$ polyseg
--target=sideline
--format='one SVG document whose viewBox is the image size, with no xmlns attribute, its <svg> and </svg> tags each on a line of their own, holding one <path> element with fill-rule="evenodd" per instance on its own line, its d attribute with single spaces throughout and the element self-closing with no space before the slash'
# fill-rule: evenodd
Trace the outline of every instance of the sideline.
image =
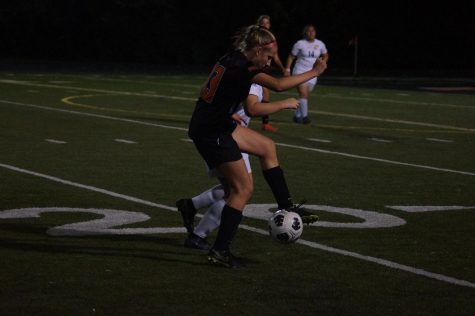
<svg viewBox="0 0 475 316">
<path fill-rule="evenodd" d="M 418 275 L 456 285 L 475 289 L 475 283 L 447 276 L 408 266 L 391 261 L 370 256 L 363 255 L 358 253 L 345 250 L 328 246 L 318 243 L 299 239 L 297 243 L 316 249 L 357 259 L 369 262 Z M 176 207 L 172 207 L 161 204 L 155 203 L 138 198 L 99 188 L 82 184 L 52 176 L 24 169 L 7 164 L 0 163 L 0 167 L 6 169 L 17 172 L 27 174 L 59 183 L 100 193 L 125 200 L 145 205 L 177 212 Z M 265 230 L 246 225 L 240 225 L 240 228 L 264 235 L 268 235 L 268 232 Z"/>
</svg>

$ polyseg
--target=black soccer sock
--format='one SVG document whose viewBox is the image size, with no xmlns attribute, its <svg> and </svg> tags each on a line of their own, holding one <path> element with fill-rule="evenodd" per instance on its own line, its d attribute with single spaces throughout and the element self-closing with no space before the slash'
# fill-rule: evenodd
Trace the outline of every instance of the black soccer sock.
<svg viewBox="0 0 475 316">
<path fill-rule="evenodd" d="M 276 201 L 278 205 L 278 209 L 284 209 L 293 206 L 293 202 L 289 192 L 283 171 L 279 166 L 269 169 L 263 170 L 263 174 L 265 179 L 270 187 Z"/>
<path fill-rule="evenodd" d="M 269 115 L 264 115 L 266 116 L 262 116 L 262 124 L 268 124 L 269 122 Z"/>
<path fill-rule="evenodd" d="M 237 231 L 239 225 L 243 216 L 241 211 L 238 210 L 231 207 L 226 204 L 223 209 L 221 216 L 221 221 L 219 229 L 216 240 L 212 248 L 218 251 L 229 250 L 230 245 Z"/>
</svg>

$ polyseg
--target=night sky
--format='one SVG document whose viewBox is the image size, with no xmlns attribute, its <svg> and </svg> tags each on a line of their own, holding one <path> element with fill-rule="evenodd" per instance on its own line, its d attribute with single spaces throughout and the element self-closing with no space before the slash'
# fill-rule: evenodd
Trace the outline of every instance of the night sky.
<svg viewBox="0 0 475 316">
<path fill-rule="evenodd" d="M 203 66 L 210 65 L 230 48 L 232 36 L 238 28 L 254 23 L 259 14 L 268 14 L 272 17 L 273 29 L 278 38 L 280 58 L 284 61 L 294 42 L 301 38 L 301 30 L 305 24 L 311 23 L 317 26 L 317 37 L 325 42 L 330 54 L 329 72 L 337 74 L 349 74 L 352 70 L 354 47 L 347 45 L 353 36 L 358 35 L 359 72 L 368 74 L 379 73 L 447 75 L 475 78 L 475 32 L 474 21 L 475 5 L 468 1 L 451 1 L 438 6 L 428 2 L 406 0 L 373 2 L 332 0 L 324 1 L 238 1 L 98 0 L 23 0 L 3 1 L 0 7 L 0 32 L 1 46 L 0 57 L 3 63 L 26 60 L 46 61 L 135 63 L 155 65 Z"/>
</svg>

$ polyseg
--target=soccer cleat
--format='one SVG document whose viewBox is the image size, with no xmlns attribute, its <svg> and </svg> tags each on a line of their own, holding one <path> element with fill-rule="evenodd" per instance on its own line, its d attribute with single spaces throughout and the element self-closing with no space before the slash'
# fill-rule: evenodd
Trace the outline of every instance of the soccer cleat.
<svg viewBox="0 0 475 316">
<path fill-rule="evenodd" d="M 200 250 L 207 251 L 211 249 L 211 245 L 209 244 L 205 238 L 202 238 L 194 234 L 195 233 L 190 233 L 186 239 L 185 240 L 184 244 L 185 248 L 197 249 Z"/>
<path fill-rule="evenodd" d="M 311 123 L 310 118 L 309 120 L 308 116 L 307 116 L 302 119 L 302 123 L 306 125 Z"/>
<path fill-rule="evenodd" d="M 184 225 L 187 230 L 188 234 L 193 232 L 194 222 L 194 218 L 197 211 L 193 204 L 191 199 L 181 199 L 175 202 L 178 209 L 182 216 Z"/>
<path fill-rule="evenodd" d="M 287 209 L 287 211 L 294 212 L 298 214 L 301 218 L 303 223 L 306 224 L 310 224 L 318 221 L 319 220 L 319 216 L 309 211 L 303 207 L 303 205 L 306 201 L 305 200 L 300 203 L 301 204 L 295 205 Z"/>
<path fill-rule="evenodd" d="M 298 117 L 293 116 L 295 117 L 293 117 L 293 122 L 299 124 L 303 123 L 303 122 L 302 118 Z"/>
<path fill-rule="evenodd" d="M 278 129 L 274 127 L 269 123 L 263 123 L 262 126 L 262 130 L 264 130 L 270 132 L 276 133 Z"/>
<path fill-rule="evenodd" d="M 211 248 L 208 254 L 208 261 L 214 264 L 221 265 L 222 265 L 228 268 L 238 269 L 241 268 L 245 268 L 246 266 L 228 250 L 218 251 L 212 248 Z"/>
<path fill-rule="evenodd" d="M 310 214 L 312 215 L 305 215 L 301 216 L 302 222 L 304 224 L 311 224 L 317 222 L 319 220 L 319 216 L 314 214 Z"/>
</svg>

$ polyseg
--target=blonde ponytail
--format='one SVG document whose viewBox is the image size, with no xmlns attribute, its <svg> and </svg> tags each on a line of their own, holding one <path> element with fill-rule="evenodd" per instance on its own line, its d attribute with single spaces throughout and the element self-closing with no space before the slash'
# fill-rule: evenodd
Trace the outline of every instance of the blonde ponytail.
<svg viewBox="0 0 475 316">
<path fill-rule="evenodd" d="M 257 25 L 251 25 L 241 29 L 234 37 L 234 48 L 242 52 L 252 49 L 256 47 L 262 47 L 276 42 L 275 36 L 268 30 L 264 28 Z"/>
</svg>

